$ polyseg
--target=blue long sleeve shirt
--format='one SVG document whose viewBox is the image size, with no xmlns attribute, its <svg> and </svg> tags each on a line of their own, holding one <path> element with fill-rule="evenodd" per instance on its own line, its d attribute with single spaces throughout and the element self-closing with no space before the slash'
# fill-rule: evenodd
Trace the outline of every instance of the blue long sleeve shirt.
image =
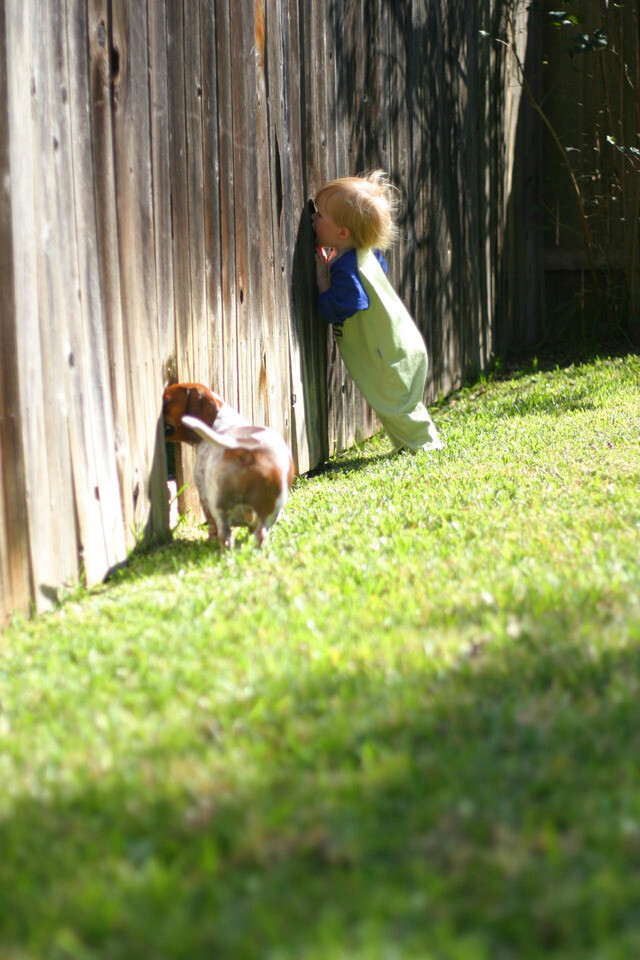
<svg viewBox="0 0 640 960">
<path fill-rule="evenodd" d="M 330 288 L 318 296 L 318 308 L 321 316 L 327 323 L 342 325 L 344 321 L 359 311 L 368 309 L 370 305 L 370 300 L 360 277 L 358 266 L 357 251 L 353 248 L 346 251 L 329 264 L 330 282 Z M 386 275 L 388 265 L 378 250 L 373 250 L 375 255 Z"/>
</svg>

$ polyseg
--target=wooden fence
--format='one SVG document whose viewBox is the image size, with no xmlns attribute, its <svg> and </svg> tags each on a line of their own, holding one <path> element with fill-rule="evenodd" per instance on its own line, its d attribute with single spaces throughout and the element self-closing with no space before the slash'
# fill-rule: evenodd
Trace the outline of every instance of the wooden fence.
<svg viewBox="0 0 640 960">
<path fill-rule="evenodd" d="M 638 226 L 640 211 L 640 3 L 636 0 L 614 3 L 575 0 L 570 11 L 579 22 L 575 23 L 546 9 L 541 16 L 545 57 L 543 105 L 561 145 L 545 130 L 542 203 L 545 211 L 544 249 L 546 310 L 550 324 L 565 335 L 591 329 L 599 313 L 602 334 L 617 322 L 640 346 L 640 262 Z M 573 173 L 581 198 L 583 218 L 569 172 Z M 585 227 L 590 241 L 585 245 Z"/>
<path fill-rule="evenodd" d="M 332 338 L 315 314 L 313 242 L 308 204 L 322 180 L 382 165 L 403 192 L 402 238 L 391 258 L 390 273 L 424 332 L 431 358 L 428 400 L 447 393 L 486 364 L 490 354 L 534 336 L 539 306 L 539 280 L 529 214 L 536 187 L 538 143 L 503 46 L 486 39 L 501 30 L 501 0 L 0 0 L 0 455 L 0 620 L 12 611 L 44 610 L 83 576 L 92 585 L 125 556 L 143 533 L 167 533 L 166 459 L 160 421 L 161 391 L 168 380 L 197 380 L 211 385 L 254 421 L 275 426 L 291 441 L 300 473 L 376 428 L 375 420 L 345 373 Z M 517 4 L 517 35 L 522 58 L 538 55 L 524 2 Z"/>
</svg>

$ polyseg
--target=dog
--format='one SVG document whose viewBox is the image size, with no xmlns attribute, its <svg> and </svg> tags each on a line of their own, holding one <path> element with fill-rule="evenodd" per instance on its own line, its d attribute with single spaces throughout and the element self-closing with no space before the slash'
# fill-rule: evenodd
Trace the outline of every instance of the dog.
<svg viewBox="0 0 640 960">
<path fill-rule="evenodd" d="M 261 547 L 286 502 L 294 477 L 294 465 L 291 451 L 282 437 L 274 429 L 252 425 L 220 397 L 200 383 L 174 383 L 165 388 L 163 396 L 163 415 L 165 441 L 197 445 L 194 478 L 208 526 L 210 540 L 217 538 L 223 547 L 231 546 L 231 527 L 246 526 L 252 532 L 256 545 Z"/>
</svg>

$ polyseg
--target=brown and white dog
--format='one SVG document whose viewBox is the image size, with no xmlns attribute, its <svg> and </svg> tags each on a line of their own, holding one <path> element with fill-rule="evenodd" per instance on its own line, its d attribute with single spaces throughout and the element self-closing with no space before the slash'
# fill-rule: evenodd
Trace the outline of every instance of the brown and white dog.
<svg viewBox="0 0 640 960">
<path fill-rule="evenodd" d="M 261 546 L 284 506 L 294 477 L 294 467 L 291 453 L 283 438 L 273 429 L 252 425 L 228 404 L 200 383 L 177 383 L 166 387 L 163 397 L 164 434 L 167 441 L 198 445 L 194 470 L 194 477 L 209 529 L 209 539 L 217 538 L 223 546 L 230 546 L 232 526 L 246 526 L 252 531 L 257 545 Z"/>
</svg>

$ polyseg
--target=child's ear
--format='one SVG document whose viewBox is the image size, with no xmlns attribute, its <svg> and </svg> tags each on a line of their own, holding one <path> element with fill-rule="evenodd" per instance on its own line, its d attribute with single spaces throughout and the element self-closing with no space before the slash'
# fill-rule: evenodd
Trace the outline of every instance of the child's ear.
<svg viewBox="0 0 640 960">
<path fill-rule="evenodd" d="M 350 230 L 346 226 L 342 226 L 339 230 L 338 235 L 340 240 L 346 240 L 350 238 Z"/>
</svg>

